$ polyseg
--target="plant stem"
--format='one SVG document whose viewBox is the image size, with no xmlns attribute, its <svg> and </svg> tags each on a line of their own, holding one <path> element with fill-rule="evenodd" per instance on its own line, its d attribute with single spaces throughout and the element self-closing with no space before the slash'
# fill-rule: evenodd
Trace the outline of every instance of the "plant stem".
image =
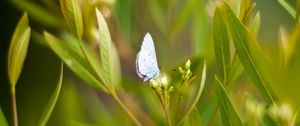
<svg viewBox="0 0 300 126">
<path fill-rule="evenodd" d="M 167 120 L 168 126 L 171 126 L 171 122 L 169 113 L 169 109 L 168 105 L 165 104 L 164 107 L 165 115 Z"/>
<path fill-rule="evenodd" d="M 141 124 L 137 119 L 132 113 L 121 100 L 118 95 L 114 92 L 110 93 L 112 94 L 112 96 L 123 109 L 123 110 L 127 111 L 126 112 L 135 124 L 135 125 L 140 126 L 141 126 Z"/>
<path fill-rule="evenodd" d="M 12 107 L 13 121 L 13 126 L 18 126 L 18 122 L 17 109 L 16 99 L 15 90 L 15 86 L 12 86 L 11 89 L 11 93 L 12 103 Z"/>
</svg>

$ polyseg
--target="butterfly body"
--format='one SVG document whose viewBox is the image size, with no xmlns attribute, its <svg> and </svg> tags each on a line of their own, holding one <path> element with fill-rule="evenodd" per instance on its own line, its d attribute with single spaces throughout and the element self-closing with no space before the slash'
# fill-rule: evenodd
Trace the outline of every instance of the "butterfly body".
<svg viewBox="0 0 300 126">
<path fill-rule="evenodd" d="M 144 82 L 150 79 L 152 79 L 158 76 L 159 76 L 160 72 L 158 65 L 155 51 L 155 47 L 151 36 L 149 33 L 147 33 L 144 38 L 143 42 L 141 46 L 141 49 L 137 55 L 136 60 L 136 70 L 139 77 L 143 79 Z"/>
</svg>

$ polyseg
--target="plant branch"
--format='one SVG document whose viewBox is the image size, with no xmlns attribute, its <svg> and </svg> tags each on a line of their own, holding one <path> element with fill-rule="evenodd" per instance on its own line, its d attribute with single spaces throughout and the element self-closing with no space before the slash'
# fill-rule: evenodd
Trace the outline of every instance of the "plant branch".
<svg viewBox="0 0 300 126">
<path fill-rule="evenodd" d="M 18 126 L 18 122 L 17 107 L 16 99 L 15 90 L 15 86 L 12 86 L 11 89 L 11 96 L 12 100 L 11 98 L 12 102 L 12 108 L 13 122 L 13 126 Z"/>
<path fill-rule="evenodd" d="M 141 124 L 137 119 L 132 113 L 121 100 L 114 90 L 112 90 L 111 93 L 112 96 L 116 101 L 122 108 L 132 120 L 135 124 L 135 125 L 140 126 L 141 126 Z"/>
</svg>

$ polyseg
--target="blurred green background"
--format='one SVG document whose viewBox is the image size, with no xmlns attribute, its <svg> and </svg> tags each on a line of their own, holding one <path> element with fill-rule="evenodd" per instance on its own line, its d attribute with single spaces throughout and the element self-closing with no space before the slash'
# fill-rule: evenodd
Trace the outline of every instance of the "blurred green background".
<svg viewBox="0 0 300 126">
<path fill-rule="evenodd" d="M 103 0 L 104 4 L 100 6 L 102 12 L 107 15 L 107 20 L 112 37 L 116 45 L 121 61 L 123 85 L 125 89 L 131 94 L 134 99 L 143 99 L 138 103 L 148 102 L 156 99 L 152 97 L 145 97 L 151 92 L 145 85 L 138 85 L 140 82 L 135 70 L 135 56 L 139 49 L 143 37 L 146 32 L 150 32 L 154 40 L 159 64 L 162 69 L 166 71 L 170 71 L 187 60 L 196 57 L 207 58 L 209 67 L 208 84 L 212 82 L 213 75 L 216 73 L 212 38 L 212 18 L 213 10 L 209 9 L 211 1 L 207 0 L 121 0 Z M 106 94 L 96 91 L 92 88 L 86 85 L 65 66 L 64 81 L 60 98 L 52 116 L 50 117 L 49 125 L 70 125 L 69 118 L 74 119 L 72 123 L 79 124 L 87 122 L 96 125 L 130 125 L 129 120 L 119 107 Z M 31 39 L 27 57 L 25 62 L 23 71 L 16 87 L 17 93 L 17 101 L 20 125 L 26 125 L 30 126 L 35 125 L 38 118 L 55 88 L 59 75 L 60 61 L 52 51 Z M 1 13 L 0 30 L 0 104 L 5 115 L 10 123 L 11 117 L 11 110 L 9 90 L 9 85 L 7 73 L 7 58 L 10 39 L 18 21 L 23 12 L 7 0 L 2 0 L 0 4 Z M 261 28 L 258 38 L 266 53 L 275 58 L 278 53 L 278 32 L 279 26 L 284 26 L 290 30 L 296 22 L 276 0 L 255 0 L 256 4 L 256 10 L 260 12 L 261 16 Z M 282 101 L 291 105 L 295 111 L 300 104 L 299 85 L 286 83 L 285 85 L 271 85 L 276 93 Z M 44 28 L 37 21 L 29 19 L 30 25 L 39 30 Z M 145 105 L 141 107 L 147 112 L 156 108 Z M 45 3 L 50 0 L 39 1 L 34 1 L 46 9 Z M 239 81 L 242 84 L 251 81 L 244 78 Z M 191 6 L 185 7 L 187 2 L 191 2 Z M 182 19 L 176 20 L 178 15 L 182 15 Z M 207 90 L 205 95 L 210 95 L 209 90 Z M 108 121 L 117 119 L 119 121 Z M 55 4 L 60 4 L 56 0 Z M 177 23 L 172 23 L 175 19 Z M 161 121 L 158 117 L 153 117 Z M 48 28 L 54 30 L 56 28 Z"/>
</svg>

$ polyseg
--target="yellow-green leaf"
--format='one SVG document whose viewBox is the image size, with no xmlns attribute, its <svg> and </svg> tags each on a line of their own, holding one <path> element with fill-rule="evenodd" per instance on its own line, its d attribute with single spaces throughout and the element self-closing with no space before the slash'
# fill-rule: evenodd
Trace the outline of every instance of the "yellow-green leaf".
<svg viewBox="0 0 300 126">
<path fill-rule="evenodd" d="M 98 24 L 99 32 L 99 41 L 101 61 L 102 67 L 104 71 L 105 77 L 108 83 L 108 84 L 112 85 L 116 87 L 120 87 L 121 74 L 120 67 L 119 59 L 117 51 L 112 42 L 108 26 L 103 16 L 99 10 L 97 8 L 96 11 L 96 15 Z"/>
<path fill-rule="evenodd" d="M 183 118 L 179 121 L 178 125 L 179 125 L 184 122 L 184 120 L 188 118 L 189 115 L 194 109 L 199 100 L 204 88 L 206 80 L 206 64 L 204 60 L 203 70 L 202 71 L 201 82 L 198 89 L 197 94 L 195 98 L 192 103 L 192 104 L 188 109 L 186 113 L 184 114 Z"/>
<path fill-rule="evenodd" d="M 8 126 L 8 124 L 5 116 L 3 112 L 1 106 L 0 108 L 0 125 L 3 126 Z"/>
<path fill-rule="evenodd" d="M 61 8 L 63 15 L 65 19 L 66 23 L 68 26 L 73 35 L 74 35 L 78 38 L 81 39 L 83 32 L 83 23 L 81 10 L 80 5 L 78 0 L 60 0 Z"/>
<path fill-rule="evenodd" d="M 222 84 L 219 79 L 215 76 L 216 89 L 216 93 L 218 104 L 219 109 L 222 119 L 224 126 L 243 126 L 243 124 L 240 118 L 232 104 Z"/>
<path fill-rule="evenodd" d="M 64 62 L 70 69 L 82 79 L 84 80 L 93 87 L 100 89 L 106 92 L 107 92 L 107 90 L 104 86 L 103 84 L 103 80 L 100 80 L 97 75 L 97 74 L 89 64 L 86 60 L 80 49 L 79 43 L 75 43 L 78 46 L 74 45 L 74 43 L 75 42 L 66 42 L 62 41 L 49 33 L 45 32 L 44 31 L 44 35 L 46 40 L 49 45 L 49 46 Z"/>
<path fill-rule="evenodd" d="M 26 56 L 29 44 L 30 34 L 30 30 L 31 30 L 29 26 L 28 21 L 27 13 L 25 13 L 19 22 L 16 28 L 11 41 L 9 50 L 8 59 L 8 73 L 10 82 L 12 86 L 15 86 L 18 80 L 23 67 L 23 66 Z"/>
<path fill-rule="evenodd" d="M 56 104 L 59 97 L 59 96 L 61 89 L 63 78 L 63 63 L 61 63 L 60 74 L 59 80 L 56 87 L 54 92 L 49 101 L 45 109 L 40 117 L 39 121 L 38 122 L 38 126 L 45 126 L 47 123 L 54 109 Z"/>
<path fill-rule="evenodd" d="M 220 77 L 223 83 L 227 83 L 226 82 L 228 79 L 229 74 L 230 58 L 229 40 L 227 31 L 225 23 L 221 15 L 220 9 L 216 8 L 214 16 L 213 33 L 214 43 L 216 62 L 220 73 Z"/>
<path fill-rule="evenodd" d="M 234 13 L 227 3 L 225 3 L 222 7 L 223 17 L 232 36 L 235 47 L 240 60 L 244 67 L 244 69 L 256 87 L 259 92 L 269 104 L 270 104 L 274 103 L 274 99 L 272 95 L 267 87 L 267 82 L 264 77 L 263 79 L 263 74 L 261 69 L 258 69 L 258 65 L 256 63 L 260 60 L 261 64 L 263 61 L 267 63 L 267 59 L 262 50 L 259 46 L 257 41 L 253 38 L 253 36 L 239 20 Z M 267 67 L 271 66 L 269 63 Z"/>
</svg>

